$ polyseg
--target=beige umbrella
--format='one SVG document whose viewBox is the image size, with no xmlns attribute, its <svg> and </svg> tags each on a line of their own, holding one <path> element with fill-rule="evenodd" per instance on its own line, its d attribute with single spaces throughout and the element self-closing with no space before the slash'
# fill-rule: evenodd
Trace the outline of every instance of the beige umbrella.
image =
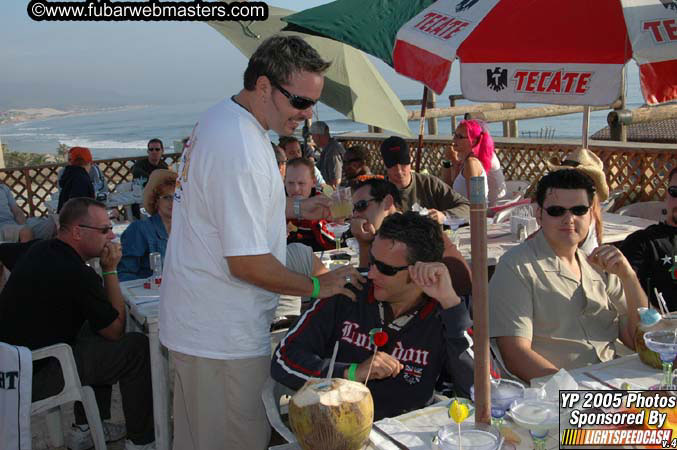
<svg viewBox="0 0 677 450">
<path fill-rule="evenodd" d="M 326 74 L 324 88 L 320 101 L 341 113 L 351 120 L 378 127 L 406 136 L 411 136 L 407 121 L 407 112 L 399 99 L 373 65 L 362 52 L 344 44 L 332 40 L 298 32 L 280 32 L 287 24 L 280 19 L 295 12 L 290 10 L 269 6 L 269 18 L 264 21 L 240 22 L 235 21 L 207 22 L 224 36 L 247 57 L 251 56 L 264 39 L 275 34 L 302 36 L 325 59 L 333 62 Z"/>
</svg>

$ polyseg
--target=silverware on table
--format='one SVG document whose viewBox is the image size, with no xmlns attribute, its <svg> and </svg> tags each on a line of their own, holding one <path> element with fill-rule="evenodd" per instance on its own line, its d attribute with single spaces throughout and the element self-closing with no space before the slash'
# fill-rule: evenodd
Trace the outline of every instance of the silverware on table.
<svg viewBox="0 0 677 450">
<path fill-rule="evenodd" d="M 409 450 L 409 448 L 400 442 L 395 439 L 387 433 L 384 431 L 374 423 L 373 425 L 372 423 L 372 429 L 376 431 L 380 434 L 385 437 L 399 449 L 404 450 Z"/>
</svg>

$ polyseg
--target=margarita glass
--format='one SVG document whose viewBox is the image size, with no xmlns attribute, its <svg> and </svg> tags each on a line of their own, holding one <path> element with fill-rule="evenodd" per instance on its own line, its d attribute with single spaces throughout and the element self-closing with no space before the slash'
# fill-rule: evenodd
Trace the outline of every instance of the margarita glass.
<svg viewBox="0 0 677 450">
<path fill-rule="evenodd" d="M 492 425 L 500 429 L 504 422 L 504 417 L 511 404 L 516 401 L 523 399 L 525 390 L 523 385 L 515 381 L 503 379 L 490 379 L 490 389 Z M 474 385 L 470 389 L 471 399 L 475 402 L 474 393 Z"/>
<path fill-rule="evenodd" d="M 333 222 L 331 223 L 327 223 L 327 229 L 335 236 L 336 246 L 336 250 L 339 251 L 340 247 L 341 236 L 350 228 L 350 223 L 337 223 Z"/>
<path fill-rule="evenodd" d="M 440 429 L 437 434 L 438 440 L 438 448 L 442 450 L 457 450 L 460 448 L 464 450 L 497 450 L 501 441 L 500 434 L 495 427 L 480 423 L 464 423 L 460 425 L 460 441 L 459 438 L 459 430 L 458 425 L 454 424 L 446 426 Z"/>
<path fill-rule="evenodd" d="M 662 364 L 662 368 L 663 374 L 661 383 L 658 389 L 667 390 L 675 390 L 676 388 L 672 381 L 673 362 L 677 354 L 677 331 L 661 330 L 663 331 L 653 331 L 644 333 L 644 340 L 647 347 L 651 350 L 659 354 Z"/>
<path fill-rule="evenodd" d="M 511 404 L 509 414 L 510 416 L 517 425 L 528 430 L 533 440 L 535 450 L 546 450 L 546 440 L 549 430 L 559 428 L 559 412 L 558 403 L 541 400 L 517 400 Z"/>
</svg>

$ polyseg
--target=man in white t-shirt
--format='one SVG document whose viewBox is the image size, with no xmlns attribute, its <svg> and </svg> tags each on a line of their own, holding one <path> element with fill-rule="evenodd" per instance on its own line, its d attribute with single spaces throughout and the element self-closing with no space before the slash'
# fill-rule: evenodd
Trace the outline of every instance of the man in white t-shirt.
<svg viewBox="0 0 677 450">
<path fill-rule="evenodd" d="M 329 216 L 328 201 L 320 196 L 303 200 L 287 199 L 267 131 L 272 129 L 279 135 L 288 135 L 312 113 L 311 108 L 320 97 L 328 64 L 302 38 L 277 36 L 265 40 L 251 57 L 244 76 L 244 89 L 213 107 L 201 116 L 183 152 L 173 207 L 172 230 L 167 247 L 160 303 L 160 340 L 169 348 L 176 367 L 174 398 L 174 450 L 264 449 L 268 447 L 270 431 L 260 393 L 270 370 L 270 327 L 279 294 L 318 297 L 326 297 L 339 293 L 355 297 L 346 284 L 358 286 L 365 281 L 354 268 L 346 267 L 313 278 L 285 269 L 286 217 L 319 218 Z"/>
</svg>

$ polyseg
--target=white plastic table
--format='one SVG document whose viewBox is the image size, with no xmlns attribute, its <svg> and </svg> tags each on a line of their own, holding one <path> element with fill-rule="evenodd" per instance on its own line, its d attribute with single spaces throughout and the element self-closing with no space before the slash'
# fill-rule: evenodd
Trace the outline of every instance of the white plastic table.
<svg viewBox="0 0 677 450">
<path fill-rule="evenodd" d="M 129 316 L 132 320 L 128 320 L 129 326 L 134 326 L 148 336 L 150 349 L 154 420 L 156 450 L 169 450 L 171 446 L 171 427 L 169 411 L 170 394 L 169 389 L 169 377 L 168 350 L 160 344 L 158 331 L 159 299 L 159 290 L 151 290 L 142 288 L 144 280 L 133 280 L 120 283 L 121 291 L 128 308 Z"/>
</svg>

